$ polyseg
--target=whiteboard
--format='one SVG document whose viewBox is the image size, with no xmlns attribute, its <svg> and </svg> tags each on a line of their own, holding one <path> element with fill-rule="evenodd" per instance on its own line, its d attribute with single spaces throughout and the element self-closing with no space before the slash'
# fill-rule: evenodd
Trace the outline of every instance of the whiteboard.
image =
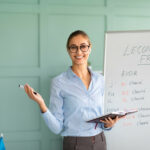
<svg viewBox="0 0 150 150">
<path fill-rule="evenodd" d="M 104 66 L 105 88 L 105 113 L 121 110 L 132 109 L 138 109 L 138 113 L 133 114 L 128 116 L 124 119 L 120 120 L 113 128 L 111 131 L 105 132 L 107 143 L 108 150 L 150 150 L 150 31 L 128 31 L 126 32 L 110 32 L 106 33 L 105 38 L 105 59 Z"/>
</svg>

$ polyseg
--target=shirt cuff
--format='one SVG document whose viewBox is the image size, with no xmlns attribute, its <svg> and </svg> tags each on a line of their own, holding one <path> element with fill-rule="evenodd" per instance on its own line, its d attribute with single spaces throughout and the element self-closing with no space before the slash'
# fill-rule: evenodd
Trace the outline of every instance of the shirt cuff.
<svg viewBox="0 0 150 150">
<path fill-rule="evenodd" d="M 49 116 L 50 113 L 48 109 L 47 110 L 47 111 L 43 113 L 41 112 L 40 112 L 42 117 L 45 119 Z"/>
<path fill-rule="evenodd" d="M 47 111 L 43 113 L 41 111 L 41 114 L 47 125 L 49 126 L 49 121 L 55 123 L 56 123 L 56 120 L 52 113 L 48 110 L 50 109 L 47 109 Z"/>
<path fill-rule="evenodd" d="M 100 123 L 100 125 L 103 130 L 107 130 L 108 131 L 112 129 L 112 127 L 106 128 L 105 126 L 104 128 L 104 123 Z"/>
</svg>

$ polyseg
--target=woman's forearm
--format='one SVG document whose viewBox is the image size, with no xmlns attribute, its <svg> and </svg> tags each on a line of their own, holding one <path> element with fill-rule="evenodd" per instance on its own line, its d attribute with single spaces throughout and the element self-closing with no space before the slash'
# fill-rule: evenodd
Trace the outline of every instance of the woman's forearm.
<svg viewBox="0 0 150 150">
<path fill-rule="evenodd" d="M 44 101 L 44 99 L 42 103 L 41 101 L 39 104 L 40 109 L 42 113 L 45 113 L 48 109 Z"/>
</svg>

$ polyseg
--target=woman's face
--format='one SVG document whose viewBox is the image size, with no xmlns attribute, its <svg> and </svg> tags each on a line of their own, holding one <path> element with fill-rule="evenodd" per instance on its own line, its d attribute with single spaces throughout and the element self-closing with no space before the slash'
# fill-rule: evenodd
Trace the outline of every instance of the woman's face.
<svg viewBox="0 0 150 150">
<path fill-rule="evenodd" d="M 83 64 L 87 65 L 87 61 L 90 53 L 91 51 L 91 45 L 89 43 L 87 38 L 81 35 L 78 35 L 74 37 L 70 40 L 69 45 L 69 47 L 68 52 L 72 61 L 73 65 L 83 65 Z"/>
</svg>

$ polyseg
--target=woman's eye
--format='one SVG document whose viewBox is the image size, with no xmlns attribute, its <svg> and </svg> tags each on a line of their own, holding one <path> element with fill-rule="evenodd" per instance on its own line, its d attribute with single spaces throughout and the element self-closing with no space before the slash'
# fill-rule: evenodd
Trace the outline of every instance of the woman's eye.
<svg viewBox="0 0 150 150">
<path fill-rule="evenodd" d="M 85 49 L 86 47 L 86 45 L 81 45 L 80 47 L 81 49 Z"/>
<path fill-rule="evenodd" d="M 73 50 L 77 49 L 77 47 L 73 46 L 69 48 Z"/>
</svg>

